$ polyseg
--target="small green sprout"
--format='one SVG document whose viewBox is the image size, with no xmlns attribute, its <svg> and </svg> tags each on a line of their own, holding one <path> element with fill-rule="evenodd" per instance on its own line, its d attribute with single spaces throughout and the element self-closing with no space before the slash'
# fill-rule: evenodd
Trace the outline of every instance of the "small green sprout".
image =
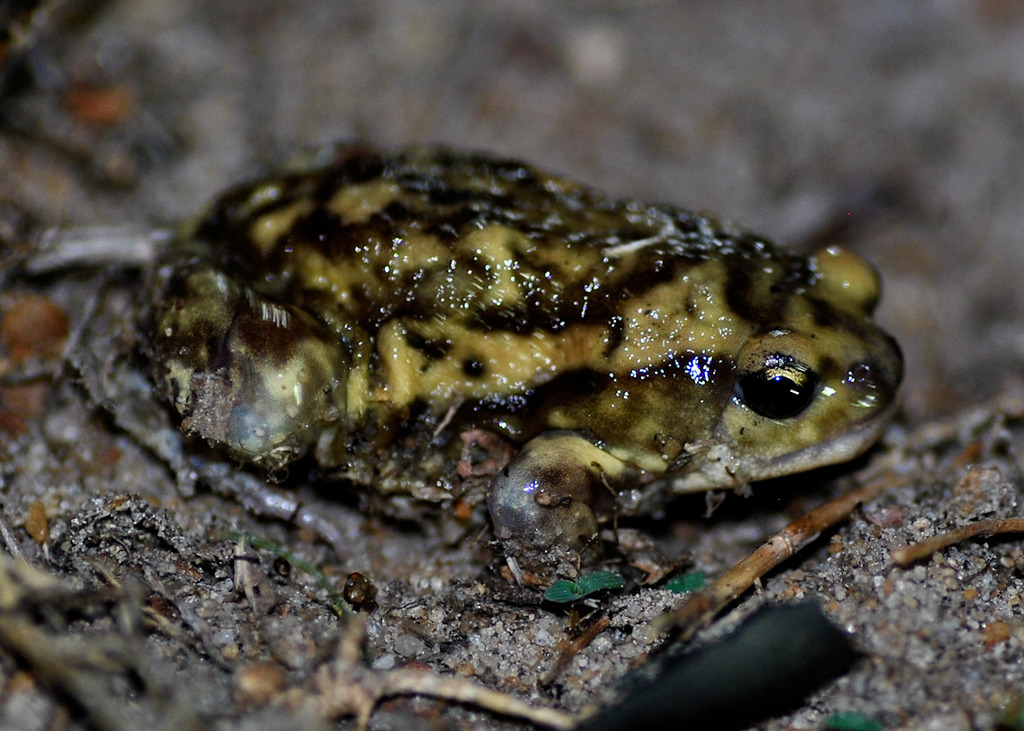
<svg viewBox="0 0 1024 731">
<path fill-rule="evenodd" d="M 575 602 L 601 590 L 622 588 L 624 584 L 623 578 L 615 572 L 598 572 L 582 577 L 576 582 L 565 580 L 555 581 L 547 590 L 544 595 L 544 599 L 551 602 L 563 604 Z"/>
<path fill-rule="evenodd" d="M 295 568 L 311 576 L 318 583 L 328 596 L 329 600 L 329 605 L 337 616 L 343 618 L 349 613 L 345 606 L 343 598 L 336 590 L 333 583 L 319 570 L 279 544 L 243 532 L 231 531 L 227 535 L 230 540 L 244 540 L 255 548 L 265 550 L 274 555 L 285 559 Z"/>
<path fill-rule="evenodd" d="M 664 588 L 676 594 L 685 594 L 703 588 L 707 582 L 707 574 L 699 571 L 695 571 L 680 576 L 676 576 L 666 581 Z"/>
<path fill-rule="evenodd" d="M 881 723 L 863 714 L 855 712 L 845 712 L 832 715 L 827 719 L 823 728 L 826 731 L 880 731 L 884 728 Z"/>
</svg>

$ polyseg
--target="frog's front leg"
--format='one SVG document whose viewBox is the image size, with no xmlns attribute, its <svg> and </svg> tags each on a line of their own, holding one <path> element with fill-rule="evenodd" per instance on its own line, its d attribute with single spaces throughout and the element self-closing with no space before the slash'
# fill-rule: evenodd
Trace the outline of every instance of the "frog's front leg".
<svg viewBox="0 0 1024 731">
<path fill-rule="evenodd" d="M 598 522 L 614 515 L 617 494 L 625 487 L 639 479 L 638 470 L 600 448 L 579 434 L 568 431 L 552 431 L 541 434 L 527 442 L 519 453 L 493 480 L 488 502 L 495 533 L 507 556 L 521 567 L 541 574 L 573 577 L 578 573 L 580 565 L 596 557 L 601 548 L 597 540 Z"/>
</svg>

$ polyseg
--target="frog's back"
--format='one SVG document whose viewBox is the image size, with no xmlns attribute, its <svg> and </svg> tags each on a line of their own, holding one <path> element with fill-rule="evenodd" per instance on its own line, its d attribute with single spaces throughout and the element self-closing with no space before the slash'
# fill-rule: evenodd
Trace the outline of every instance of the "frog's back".
<svg viewBox="0 0 1024 731">
<path fill-rule="evenodd" d="M 624 346 L 625 302 L 640 302 L 647 291 L 688 278 L 697 282 L 699 267 L 708 264 L 710 280 L 728 275 L 730 304 L 758 317 L 771 318 L 773 302 L 752 300 L 759 293 L 749 280 L 766 265 L 783 268 L 787 292 L 811 282 L 807 263 L 741 230 L 723 227 L 713 219 L 676 209 L 606 199 L 595 191 L 520 164 L 442 151 L 415 151 L 388 157 L 354 151 L 330 166 L 241 187 L 224 196 L 196 228 L 193 239 L 219 254 L 220 266 L 239 273 L 260 294 L 295 303 L 329 321 L 339 332 L 361 332 L 376 342 L 380 363 L 367 362 L 366 384 L 389 403 L 402 408 L 417 400 L 429 400 L 443 411 L 452 398 L 496 399 L 548 380 L 555 374 L 584 366 L 604 370 L 615 351 Z M 356 396 L 348 406 L 354 414 L 370 405 Z M 375 350 L 353 337 L 352 348 Z"/>
</svg>

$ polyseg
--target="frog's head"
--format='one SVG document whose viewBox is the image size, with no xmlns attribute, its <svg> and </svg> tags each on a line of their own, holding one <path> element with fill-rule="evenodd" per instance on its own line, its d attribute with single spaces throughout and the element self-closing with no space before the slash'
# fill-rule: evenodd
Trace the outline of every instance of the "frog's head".
<svg viewBox="0 0 1024 731">
<path fill-rule="evenodd" d="M 676 491 L 690 491 L 732 486 L 849 460 L 866 450 L 876 439 L 894 410 L 903 368 L 901 352 L 896 342 L 870 319 L 880 295 L 879 279 L 873 268 L 859 256 L 837 247 L 828 247 L 809 259 L 814 274 L 811 285 L 788 297 L 783 307 L 774 308 L 773 319 L 757 323 L 735 354 L 733 388 L 712 435 L 705 443 L 697 445 L 686 472 L 673 480 Z"/>
</svg>

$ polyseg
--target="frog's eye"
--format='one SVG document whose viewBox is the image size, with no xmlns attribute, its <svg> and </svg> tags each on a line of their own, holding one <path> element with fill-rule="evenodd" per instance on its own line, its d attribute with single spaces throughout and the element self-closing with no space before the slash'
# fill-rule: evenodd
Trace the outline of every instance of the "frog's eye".
<svg viewBox="0 0 1024 731">
<path fill-rule="evenodd" d="M 748 373 L 741 374 L 737 381 L 737 395 L 744 404 L 759 415 L 773 419 L 787 419 L 798 415 L 804 411 L 814 399 L 818 391 L 819 377 L 810 367 L 783 353 L 771 353 L 765 358 L 763 367 Z"/>
</svg>

